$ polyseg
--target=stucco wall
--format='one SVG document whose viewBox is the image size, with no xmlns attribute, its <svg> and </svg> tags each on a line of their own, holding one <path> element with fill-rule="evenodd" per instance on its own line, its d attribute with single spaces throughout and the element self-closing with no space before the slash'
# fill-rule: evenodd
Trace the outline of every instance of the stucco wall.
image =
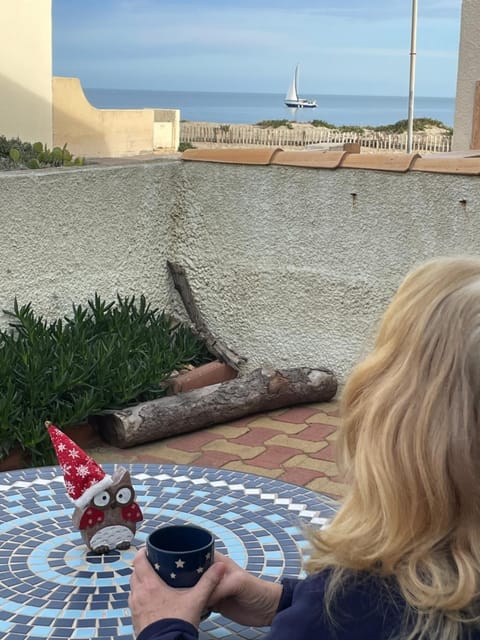
<svg viewBox="0 0 480 640">
<path fill-rule="evenodd" d="M 463 0 L 457 82 L 453 139 L 452 140 L 452 151 L 466 150 L 470 148 L 472 133 L 472 122 L 474 107 L 475 83 L 480 80 L 480 0 Z"/>
<path fill-rule="evenodd" d="M 248 357 L 250 367 L 270 363 L 280 366 L 327 365 L 343 376 L 365 347 L 387 302 L 404 275 L 416 263 L 433 255 L 478 251 L 480 246 L 480 188 L 477 177 L 456 176 L 409 172 L 405 174 L 345 169 L 331 171 L 284 167 L 258 167 L 197 163 L 186 163 L 183 167 L 185 204 L 177 213 L 175 251 L 179 261 L 188 265 L 194 289 L 212 330 L 219 333 L 230 346 Z M 467 199 L 466 207 L 458 201 Z"/>
<path fill-rule="evenodd" d="M 12 309 L 15 295 L 22 304 L 31 301 L 36 311 L 49 317 L 56 317 L 71 311 L 71 302 L 83 303 L 97 291 L 105 300 L 113 300 L 118 291 L 121 295 L 145 294 L 152 303 L 163 307 L 167 304 L 169 294 L 165 264 L 169 231 L 168 225 L 175 198 L 175 176 L 178 163 L 164 160 L 160 165 L 144 163 L 132 166 L 13 172 L 0 172 L 0 284 L 0 309 Z M 7 318 L 0 316 L 4 326 Z"/>
<path fill-rule="evenodd" d="M 31 172 L 10 172 L 0 175 L 0 308 L 11 308 L 14 295 L 22 302 L 32 301 L 37 311 L 52 317 L 69 311 L 72 301 L 83 302 L 96 291 L 111 300 L 117 291 L 124 295 L 144 293 L 154 304 L 183 311 L 166 272 L 166 257 L 185 265 L 196 300 L 210 328 L 227 344 L 248 358 L 247 369 L 263 365 L 284 366 L 327 365 L 342 379 L 372 337 L 377 320 L 403 275 L 417 262 L 433 255 L 479 251 L 480 243 L 480 184 L 477 176 L 449 175 L 410 171 L 405 173 L 344 169 L 333 170 L 275 166 L 254 166 L 160 160 L 149 163 Z"/>
<path fill-rule="evenodd" d="M 41 141 L 51 147 L 52 141 L 52 91 L 51 84 L 52 62 L 52 39 L 51 0 L 0 0 L 0 23 L 2 30 L 0 49 L 0 134 L 9 137 L 19 137 L 26 141 Z"/>
</svg>

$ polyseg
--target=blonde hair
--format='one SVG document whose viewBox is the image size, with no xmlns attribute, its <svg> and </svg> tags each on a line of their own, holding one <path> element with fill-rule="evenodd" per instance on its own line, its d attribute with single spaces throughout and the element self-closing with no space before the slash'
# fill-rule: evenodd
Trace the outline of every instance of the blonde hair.
<svg viewBox="0 0 480 640">
<path fill-rule="evenodd" d="M 397 291 L 381 322 L 373 351 L 352 373 L 343 392 L 342 403 L 343 426 L 339 435 L 338 448 L 339 463 L 350 481 L 350 490 L 340 510 L 327 529 L 311 534 L 312 553 L 306 568 L 311 572 L 334 567 L 326 598 L 329 607 L 346 576 L 359 571 L 366 571 L 382 576 L 392 576 L 407 604 L 408 620 L 400 637 L 442 640 L 455 640 L 479 625 L 480 541 L 480 259 L 472 257 L 434 259 L 410 273 Z"/>
</svg>

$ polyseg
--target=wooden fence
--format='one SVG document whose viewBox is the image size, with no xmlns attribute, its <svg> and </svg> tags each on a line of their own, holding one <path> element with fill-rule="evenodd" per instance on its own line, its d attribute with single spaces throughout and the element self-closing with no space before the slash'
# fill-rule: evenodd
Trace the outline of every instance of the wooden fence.
<svg viewBox="0 0 480 640">
<path fill-rule="evenodd" d="M 405 151 L 407 143 L 407 134 L 389 134 L 374 131 L 366 133 L 347 132 L 311 127 L 295 127 L 291 129 L 286 127 L 274 128 L 263 128 L 252 125 L 223 125 L 211 123 L 182 122 L 180 126 L 180 141 L 193 144 L 197 143 L 225 145 L 230 145 L 296 147 L 305 147 L 317 145 L 331 145 L 357 142 L 363 147 L 375 150 L 388 150 Z M 451 136 L 446 134 L 431 135 L 421 134 L 414 134 L 412 142 L 412 151 L 447 152 L 451 150 Z"/>
</svg>

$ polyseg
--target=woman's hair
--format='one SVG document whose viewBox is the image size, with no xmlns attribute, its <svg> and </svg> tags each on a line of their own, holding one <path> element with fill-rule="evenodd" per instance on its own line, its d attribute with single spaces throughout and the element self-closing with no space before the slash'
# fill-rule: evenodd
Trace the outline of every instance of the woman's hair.
<svg viewBox="0 0 480 640">
<path fill-rule="evenodd" d="M 312 552 L 306 568 L 311 572 L 330 567 L 334 568 L 327 594 L 327 607 L 331 604 L 345 577 L 359 571 L 367 571 L 382 576 L 392 576 L 406 601 L 410 619 L 403 637 L 442 640 L 456 640 L 469 628 L 479 623 L 480 545 L 480 258 L 471 257 L 435 258 L 410 273 L 397 291 L 381 322 L 373 352 L 355 368 L 345 386 L 341 403 L 343 423 L 337 447 L 338 461 L 350 482 L 349 492 L 340 510 L 327 529 L 311 534 Z"/>
</svg>

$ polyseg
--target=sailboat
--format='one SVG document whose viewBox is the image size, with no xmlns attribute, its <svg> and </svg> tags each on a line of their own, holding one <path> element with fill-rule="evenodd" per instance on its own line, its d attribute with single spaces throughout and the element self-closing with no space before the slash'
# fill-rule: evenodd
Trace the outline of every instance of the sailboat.
<svg viewBox="0 0 480 640">
<path fill-rule="evenodd" d="M 298 97 L 298 77 L 299 65 L 297 64 L 292 82 L 289 88 L 285 98 L 285 104 L 287 107 L 300 108 L 314 108 L 318 106 L 315 100 L 311 100 Z"/>
</svg>

